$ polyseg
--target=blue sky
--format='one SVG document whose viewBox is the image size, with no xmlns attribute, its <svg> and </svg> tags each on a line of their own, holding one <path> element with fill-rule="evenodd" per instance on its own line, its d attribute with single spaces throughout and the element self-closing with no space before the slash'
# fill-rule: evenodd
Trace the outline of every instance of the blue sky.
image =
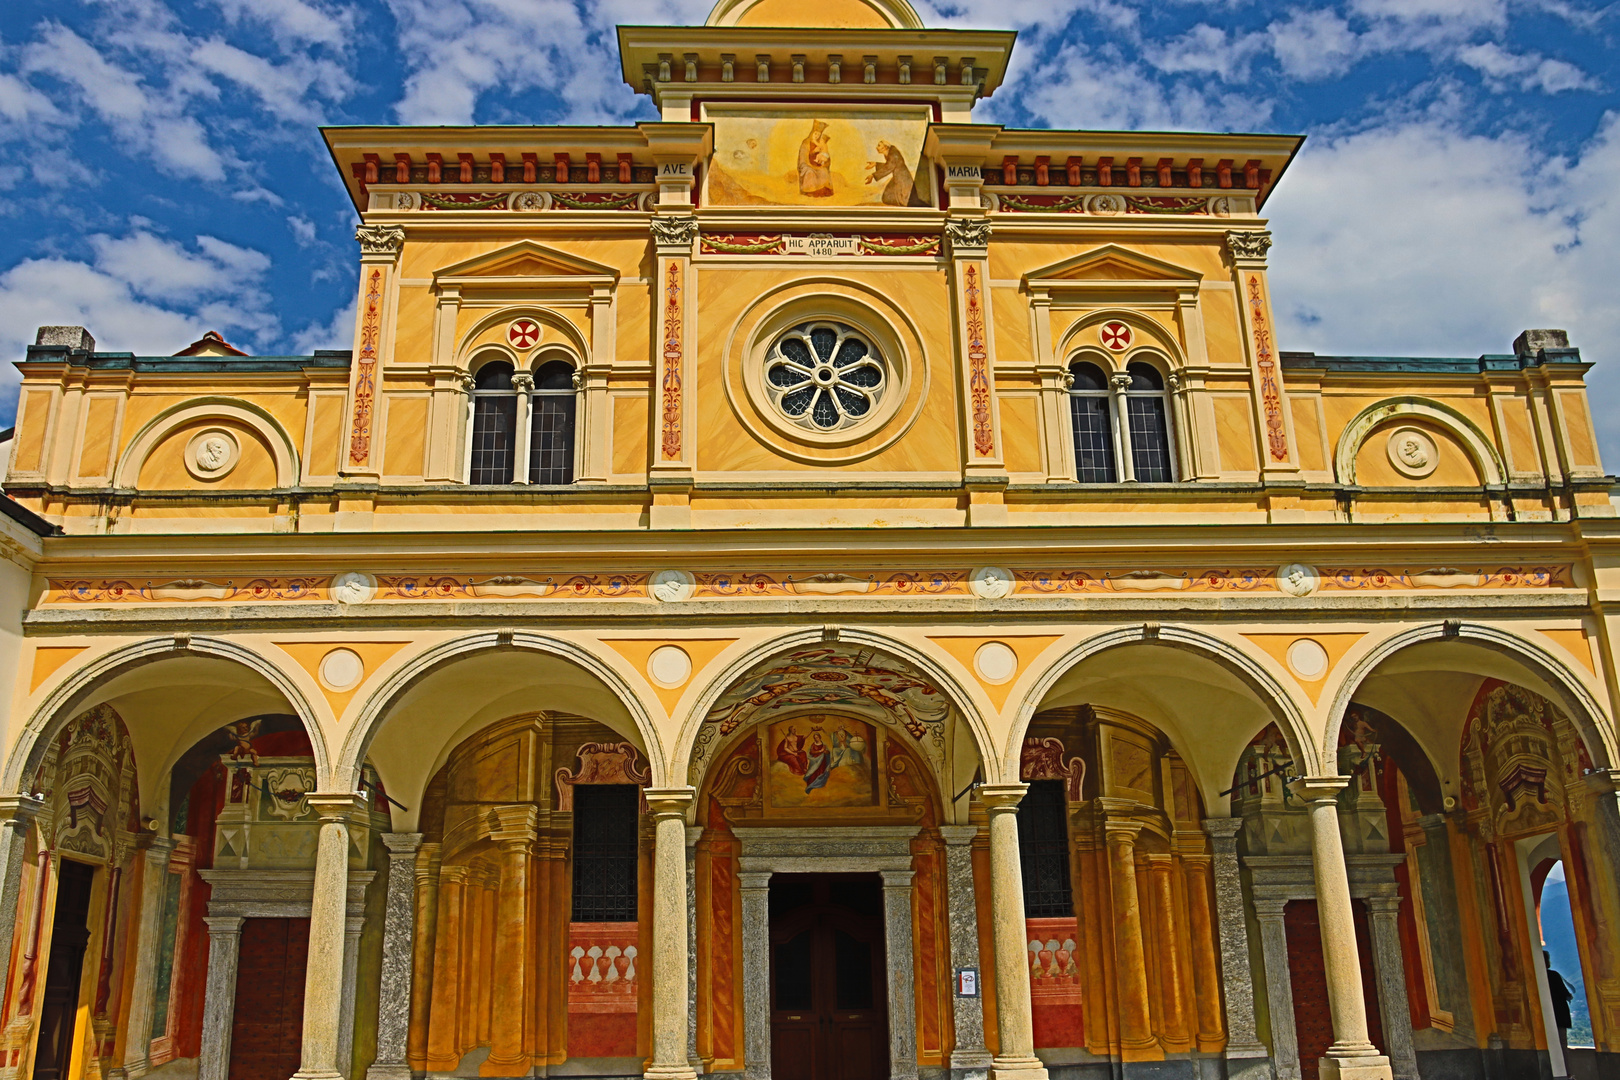
<svg viewBox="0 0 1620 1080">
<path fill-rule="evenodd" d="M 1524 327 L 1565 327 L 1590 361 L 1594 408 L 1611 472 L 1620 456 L 1620 4 L 1567 0 L 1334 0 L 1288 5 L 1231 0 L 966 0 L 917 5 L 929 24 L 1020 30 L 1009 82 L 974 115 L 1014 126 L 1285 131 L 1311 136 L 1271 201 L 1273 285 L 1282 347 L 1323 352 L 1465 356 L 1504 351 Z M 18 358 L 39 323 L 85 323 L 103 348 L 168 354 L 211 328 L 256 354 L 349 346 L 354 286 L 353 214 L 315 129 L 321 123 L 616 123 L 652 118 L 650 103 L 618 82 L 614 24 L 702 21 L 710 0 L 385 0 L 6 0 L 0 7 L 0 355 Z M 0 425 L 15 409 L 15 371 L 0 372 Z"/>
</svg>

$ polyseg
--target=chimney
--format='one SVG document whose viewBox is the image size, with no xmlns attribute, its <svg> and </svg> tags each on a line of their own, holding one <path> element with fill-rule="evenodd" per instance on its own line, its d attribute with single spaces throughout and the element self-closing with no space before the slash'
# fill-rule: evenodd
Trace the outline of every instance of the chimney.
<svg viewBox="0 0 1620 1080">
<path fill-rule="evenodd" d="M 1514 355 L 1521 357 L 1536 357 L 1543 349 L 1555 349 L 1560 350 L 1569 348 L 1567 331 L 1560 329 L 1529 329 L 1522 332 L 1513 343 Z"/>
<path fill-rule="evenodd" d="M 93 352 L 95 348 L 95 340 L 85 327 L 57 325 L 55 326 L 42 326 L 38 328 L 35 345 L 40 346 L 64 347 L 73 351 Z"/>
</svg>

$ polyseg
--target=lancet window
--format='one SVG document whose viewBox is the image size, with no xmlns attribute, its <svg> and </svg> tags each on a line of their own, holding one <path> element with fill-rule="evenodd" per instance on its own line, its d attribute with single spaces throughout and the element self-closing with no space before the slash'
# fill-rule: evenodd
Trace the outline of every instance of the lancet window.
<svg viewBox="0 0 1620 1080">
<path fill-rule="evenodd" d="M 1071 363 L 1070 410 L 1077 480 L 1082 483 L 1114 483 L 1122 480 L 1155 483 L 1173 482 L 1177 479 L 1170 406 L 1165 376 L 1155 366 L 1141 361 L 1129 364 L 1126 371 L 1107 376 L 1099 366 L 1085 361 Z"/>
<path fill-rule="evenodd" d="M 570 484 L 574 481 L 577 404 L 574 366 L 565 360 L 551 360 L 541 364 L 537 372 L 516 371 L 508 361 L 494 359 L 480 366 L 473 377 L 471 429 L 467 481 L 473 484 Z M 520 459 L 525 464 L 521 474 L 518 469 Z"/>
</svg>

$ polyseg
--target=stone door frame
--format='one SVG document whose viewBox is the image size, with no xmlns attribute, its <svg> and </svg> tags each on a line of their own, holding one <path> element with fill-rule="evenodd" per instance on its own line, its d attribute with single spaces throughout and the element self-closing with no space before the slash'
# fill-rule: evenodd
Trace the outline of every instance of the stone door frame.
<svg viewBox="0 0 1620 1080">
<path fill-rule="evenodd" d="M 212 887 L 205 920 L 209 929 L 209 950 L 198 1080 L 228 1080 L 241 930 L 246 918 L 311 918 L 315 871 L 311 870 L 200 870 L 199 875 Z M 340 1020 L 339 1069 L 348 1073 L 352 1051 L 355 989 L 359 941 L 364 924 L 365 893 L 376 872 L 350 870 L 347 875 L 346 919 L 343 970 L 342 1014 Z"/>
<path fill-rule="evenodd" d="M 921 831 L 920 826 L 844 826 L 739 828 L 734 831 L 740 845 L 738 878 L 742 905 L 742 928 L 745 1077 L 749 1080 L 770 1080 L 771 1031 L 770 1026 L 768 885 L 773 873 L 879 873 L 883 884 L 891 1080 L 917 1080 L 912 911 L 913 876 L 911 842 Z"/>
</svg>

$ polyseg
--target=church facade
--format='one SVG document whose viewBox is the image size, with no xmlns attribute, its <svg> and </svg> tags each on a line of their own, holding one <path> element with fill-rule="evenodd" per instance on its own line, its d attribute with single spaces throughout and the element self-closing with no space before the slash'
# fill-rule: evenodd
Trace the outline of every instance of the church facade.
<svg viewBox="0 0 1620 1080">
<path fill-rule="evenodd" d="M 1007 72 L 1013 34 L 925 28 L 904 0 L 720 0 L 704 27 L 620 27 L 622 77 L 656 104 L 660 120 L 622 127 L 330 128 L 323 134 L 360 218 L 354 348 L 305 356 L 249 357 L 214 334 L 165 357 L 100 351 L 85 327 L 44 327 L 25 358 L 0 507 L 0 672 L 7 676 L 0 778 L 0 1079 L 376 1080 L 447 1076 L 776 1080 L 1414 1079 L 1620 1075 L 1620 776 L 1615 645 L 1620 536 L 1576 351 L 1561 330 L 1528 330 L 1503 354 L 1461 358 L 1331 356 L 1285 351 L 1275 334 L 1264 207 L 1301 142 L 1286 136 L 1017 130 L 970 119 Z M 1580 969 L 1548 974 L 1553 895 L 1564 896 Z M 1559 1021 L 1566 982 L 1581 1023 Z"/>
</svg>

